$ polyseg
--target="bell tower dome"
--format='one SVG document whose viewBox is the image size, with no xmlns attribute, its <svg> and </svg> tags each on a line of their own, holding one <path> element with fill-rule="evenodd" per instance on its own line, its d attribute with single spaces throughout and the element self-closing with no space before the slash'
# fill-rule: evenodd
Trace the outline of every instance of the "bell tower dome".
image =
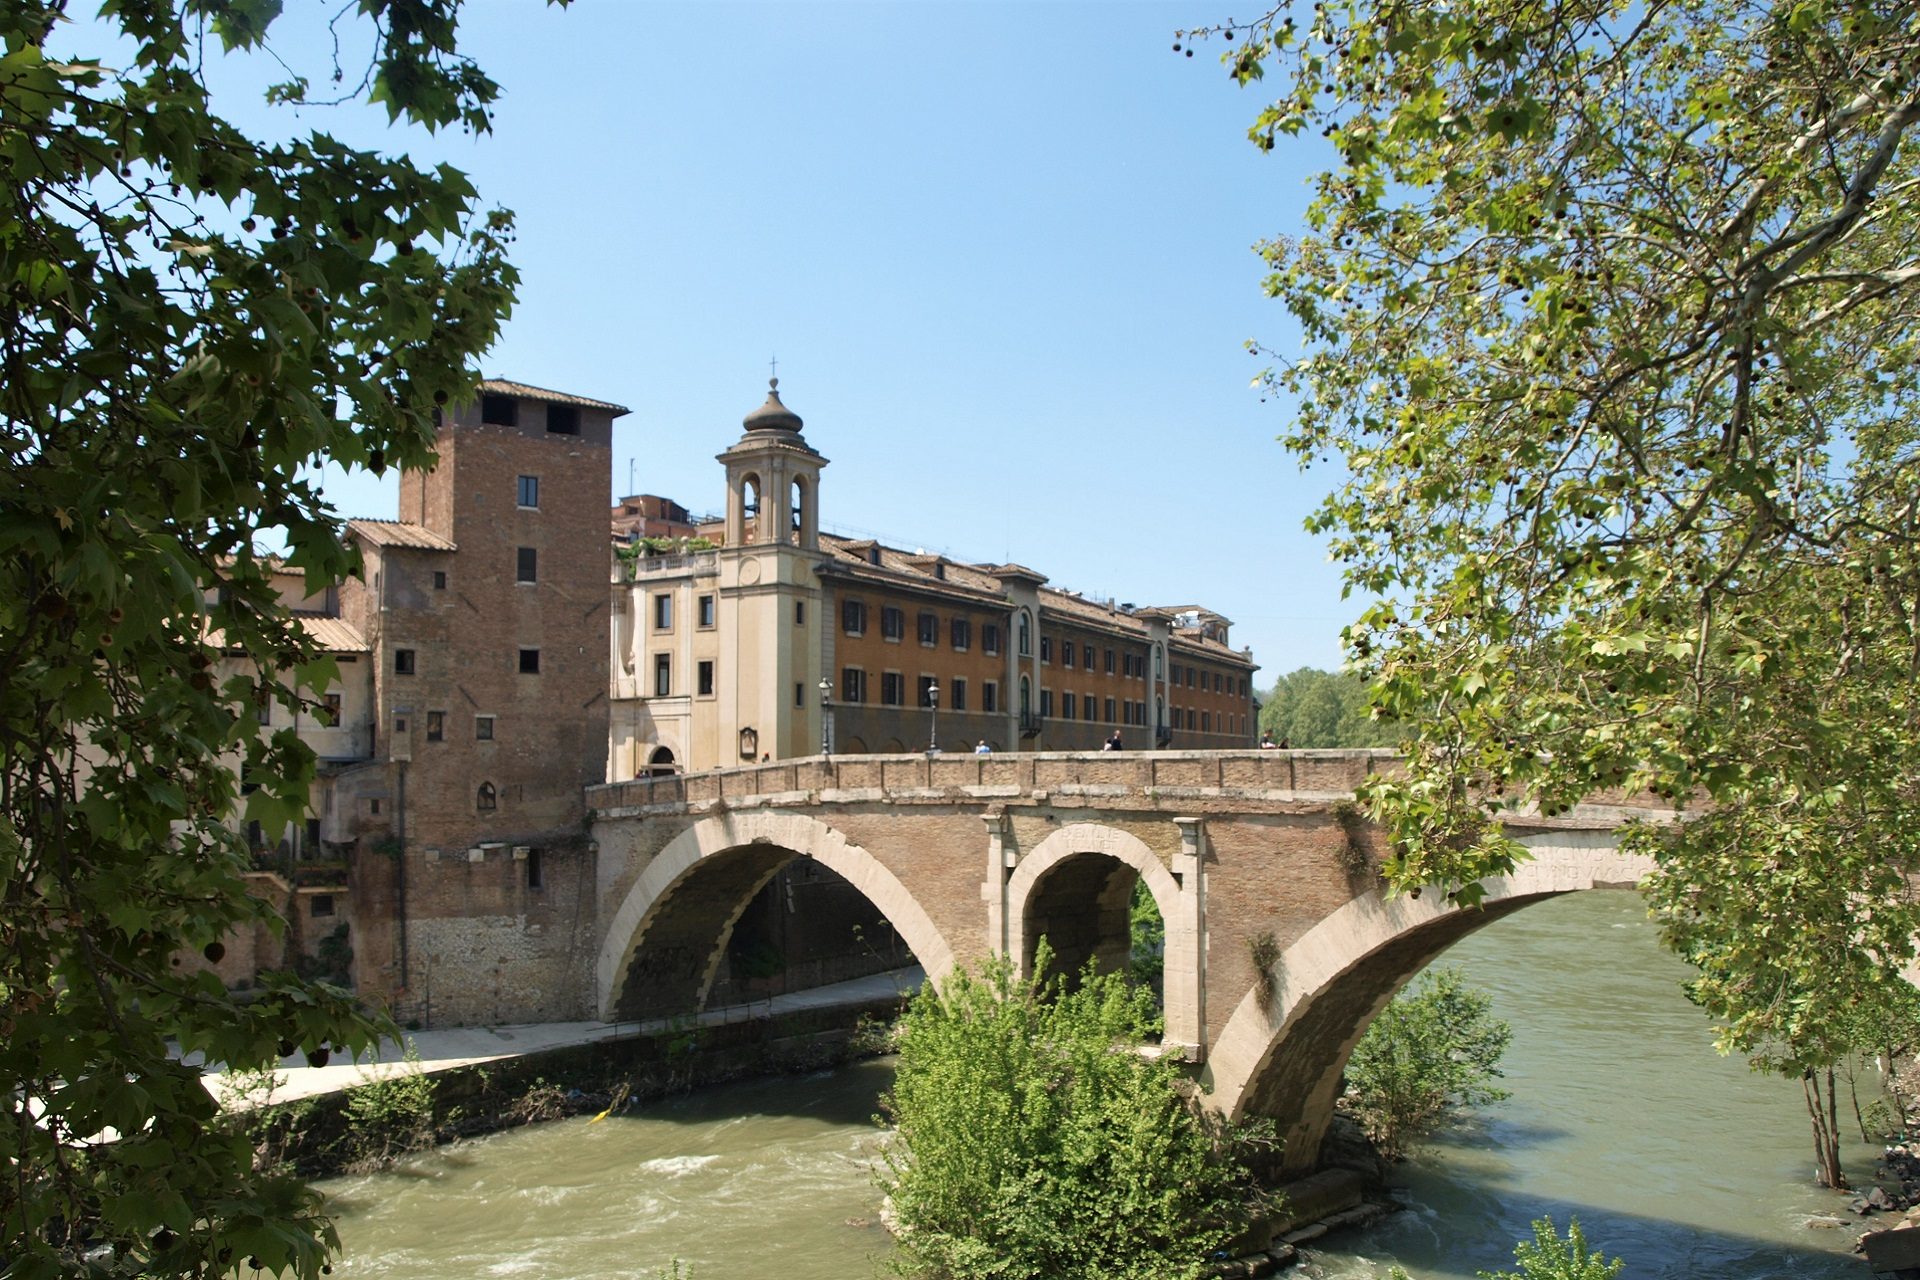
<svg viewBox="0 0 1920 1280">
<path fill-rule="evenodd" d="M 828 461 L 811 448 L 801 434 L 802 419 L 780 400 L 777 377 L 771 378 L 766 402 L 743 419 L 743 437 L 717 459 L 726 466 L 728 492 L 725 541 L 729 547 L 786 545 L 814 553 L 819 547 L 818 499 L 820 472 Z"/>
</svg>

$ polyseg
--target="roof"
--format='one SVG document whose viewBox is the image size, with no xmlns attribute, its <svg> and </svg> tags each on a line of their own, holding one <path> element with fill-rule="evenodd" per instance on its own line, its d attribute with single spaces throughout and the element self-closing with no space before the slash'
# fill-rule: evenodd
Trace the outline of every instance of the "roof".
<svg viewBox="0 0 1920 1280">
<path fill-rule="evenodd" d="M 625 406 L 534 386 L 506 379 L 488 378 L 479 382 L 479 390 L 485 393 L 508 395 L 525 399 L 608 411 L 615 416 L 627 415 L 631 411 Z"/>
<path fill-rule="evenodd" d="M 324 616 L 298 615 L 296 620 L 319 647 L 328 652 L 340 653 L 369 651 L 370 645 L 357 629 L 341 618 Z"/>
<path fill-rule="evenodd" d="M 749 432 L 764 431 L 777 431 L 799 433 L 803 424 L 802 419 L 781 402 L 778 392 L 778 377 L 770 379 L 767 400 L 758 408 L 743 419 L 743 425 Z"/>
<path fill-rule="evenodd" d="M 355 518 L 348 521 L 348 530 L 376 545 L 393 546 L 451 552 L 457 550 L 457 545 L 451 540 L 419 524 L 403 521 L 366 518 Z"/>
</svg>

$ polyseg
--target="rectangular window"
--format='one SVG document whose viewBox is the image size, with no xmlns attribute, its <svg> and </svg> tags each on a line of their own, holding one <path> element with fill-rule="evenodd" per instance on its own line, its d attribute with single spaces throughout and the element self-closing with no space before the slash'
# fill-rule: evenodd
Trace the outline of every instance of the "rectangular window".
<svg viewBox="0 0 1920 1280">
<path fill-rule="evenodd" d="M 527 889 L 536 891 L 542 890 L 544 886 L 543 868 L 540 849 L 536 847 L 528 849 L 525 860 L 527 880 Z"/>
<path fill-rule="evenodd" d="M 448 583 L 448 577 L 446 571 L 442 570 L 437 570 L 432 572 L 432 582 L 434 590 L 446 590 Z"/>
<path fill-rule="evenodd" d="M 475 740 L 490 741 L 495 738 L 495 717 L 491 715 L 475 715 Z"/>
<path fill-rule="evenodd" d="M 998 711 L 998 684 L 994 681 L 987 681 L 983 683 L 981 698 L 981 708 L 983 712 L 994 713 Z"/>
<path fill-rule="evenodd" d="M 971 647 L 971 624 L 969 619 L 954 617 L 950 624 L 950 645 L 956 651 L 965 652 Z"/>
<path fill-rule="evenodd" d="M 1104 649 L 1104 670 L 1106 674 L 1111 675 L 1115 673 L 1116 666 L 1115 661 L 1115 651 L 1111 648 Z"/>
<path fill-rule="evenodd" d="M 672 687 L 671 675 L 672 669 L 671 655 L 663 653 L 654 655 L 654 696 L 664 697 L 671 695 Z"/>
<path fill-rule="evenodd" d="M 933 707 L 934 703 L 934 695 L 933 691 L 936 687 L 936 677 L 923 674 L 918 679 L 918 705 L 923 708 Z"/>
<path fill-rule="evenodd" d="M 1108 723 L 1114 723 L 1116 716 L 1116 702 L 1114 698 L 1109 697 L 1104 700 L 1104 720 Z"/>
<path fill-rule="evenodd" d="M 806 605 L 805 601 L 794 601 L 794 625 L 799 626 L 804 626 L 806 619 Z"/>
<path fill-rule="evenodd" d="M 959 678 L 955 678 L 950 681 L 951 691 L 950 708 L 955 711 L 967 711 L 967 680 Z"/>
<path fill-rule="evenodd" d="M 653 599 L 653 626 L 656 631 L 668 631 L 672 630 L 673 598 L 671 594 L 656 594 Z"/>
<path fill-rule="evenodd" d="M 1042 688 L 1040 695 L 1040 715 L 1044 718 L 1051 718 L 1053 714 L 1053 695 L 1050 689 Z"/>
<path fill-rule="evenodd" d="M 324 918 L 334 916 L 335 906 L 333 895 L 329 894 L 314 894 L 310 899 L 310 915 L 314 918 Z"/>
<path fill-rule="evenodd" d="M 305 830 L 304 852 L 310 857 L 319 857 L 321 840 L 321 821 L 317 818 L 306 819 Z"/>
<path fill-rule="evenodd" d="M 1042 663 L 1050 663 L 1052 656 L 1052 638 L 1044 635 L 1040 639 L 1040 659 Z"/>
<path fill-rule="evenodd" d="M 899 706 L 904 704 L 904 681 L 901 673 L 894 671 L 883 672 L 881 688 L 881 705 Z"/>
<path fill-rule="evenodd" d="M 539 505 L 539 477 L 531 475 L 518 475 L 517 480 L 517 505 L 522 508 L 537 509 Z"/>
<path fill-rule="evenodd" d="M 518 652 L 518 669 L 521 674 L 538 674 L 540 670 L 540 650 L 536 648 L 521 648 Z"/>
<path fill-rule="evenodd" d="M 323 696 L 321 709 L 318 713 L 319 724 L 323 727 L 334 727 L 339 724 L 342 711 L 342 695 L 337 693 L 328 693 Z"/>
<path fill-rule="evenodd" d="M 1210 712 L 1202 710 L 1200 714 L 1200 730 L 1203 732 L 1211 732 L 1211 716 Z"/>
<path fill-rule="evenodd" d="M 710 660 L 701 660 L 697 666 L 697 693 L 701 696 L 711 696 L 715 694 L 714 662 Z"/>
<path fill-rule="evenodd" d="M 804 695 L 804 682 L 796 682 L 794 685 L 794 706 L 797 708 L 805 706 Z"/>
<path fill-rule="evenodd" d="M 517 426 L 517 400 L 510 396 L 495 394 L 483 394 L 481 398 L 482 422 L 489 425 Z"/>
<path fill-rule="evenodd" d="M 881 631 L 883 639 L 893 641 L 902 640 L 904 633 L 904 613 L 898 607 L 886 606 L 882 610 L 882 622 Z"/>
<path fill-rule="evenodd" d="M 1185 711 L 1185 724 L 1187 729 L 1191 731 L 1195 728 L 1196 716 L 1195 708 L 1188 707 Z"/>
<path fill-rule="evenodd" d="M 841 685 L 838 691 L 839 700 L 844 703 L 858 704 L 865 702 L 867 697 L 866 676 L 864 669 L 853 667 L 843 668 Z"/>
<path fill-rule="evenodd" d="M 269 686 L 262 684 L 256 688 L 254 697 L 255 707 L 255 716 L 257 723 L 264 726 L 271 724 L 273 700 Z"/>
<path fill-rule="evenodd" d="M 1064 690 L 1061 695 L 1061 719 L 1074 720 L 1075 698 L 1074 692 Z"/>
<path fill-rule="evenodd" d="M 537 581 L 537 549 L 530 547 L 518 547 L 517 552 L 516 581 L 523 584 L 529 584 Z"/>
<path fill-rule="evenodd" d="M 549 403 L 547 407 L 547 420 L 546 429 L 548 433 L 575 436 L 580 435 L 580 412 L 578 406 Z"/>
<path fill-rule="evenodd" d="M 1000 630 L 997 624 L 983 624 L 982 631 L 982 646 L 984 654 L 997 655 L 1001 652 L 1001 643 Z"/>
<path fill-rule="evenodd" d="M 713 628 L 716 624 L 716 612 L 715 597 L 711 595 L 703 595 L 698 598 L 698 627 L 705 629 Z"/>
<path fill-rule="evenodd" d="M 863 602 L 858 600 L 845 600 L 842 609 L 843 616 L 842 623 L 844 632 L 849 635 L 863 635 L 866 629 L 866 608 Z"/>
<path fill-rule="evenodd" d="M 439 742 L 444 740 L 445 715 L 443 711 L 430 711 L 426 712 L 426 727 L 425 732 L 426 740 L 430 742 Z"/>
<path fill-rule="evenodd" d="M 918 617 L 918 633 L 919 643 L 925 647 L 935 647 L 938 643 L 938 616 L 931 612 L 921 612 Z"/>
<path fill-rule="evenodd" d="M 414 675 L 416 670 L 415 659 L 415 650 L 408 647 L 394 650 L 394 674 L 399 675 Z"/>
<path fill-rule="evenodd" d="M 1064 668 L 1071 669 L 1075 666 L 1075 645 L 1069 639 L 1061 643 L 1061 662 Z"/>
<path fill-rule="evenodd" d="M 1083 668 L 1091 673 L 1095 666 L 1095 651 L 1091 643 L 1083 646 Z"/>
</svg>

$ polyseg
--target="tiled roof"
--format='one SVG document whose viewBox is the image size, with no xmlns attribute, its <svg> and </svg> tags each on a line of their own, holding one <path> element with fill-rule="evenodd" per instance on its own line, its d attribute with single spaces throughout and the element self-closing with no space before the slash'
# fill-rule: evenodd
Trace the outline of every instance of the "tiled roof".
<svg viewBox="0 0 1920 1280">
<path fill-rule="evenodd" d="M 368 651 L 370 646 L 358 630 L 344 620 L 336 617 L 299 615 L 297 620 L 310 637 L 322 648 L 328 652 L 343 653 Z"/>
<path fill-rule="evenodd" d="M 454 551 L 458 548 L 453 541 L 418 524 L 409 522 L 366 518 L 348 520 L 348 530 L 376 545 L 395 546 L 442 551 Z"/>
<path fill-rule="evenodd" d="M 630 410 L 624 406 L 499 378 L 489 378 L 481 381 L 478 388 L 483 392 L 514 396 L 519 398 L 609 411 L 616 416 L 628 414 Z"/>
</svg>

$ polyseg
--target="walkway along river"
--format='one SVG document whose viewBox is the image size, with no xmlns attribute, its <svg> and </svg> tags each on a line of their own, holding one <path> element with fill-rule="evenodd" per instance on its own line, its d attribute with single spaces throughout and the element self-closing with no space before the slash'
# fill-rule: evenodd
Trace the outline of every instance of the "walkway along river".
<svg viewBox="0 0 1920 1280">
<path fill-rule="evenodd" d="M 1592 1243 L 1626 1259 L 1634 1279 L 1867 1280 L 1865 1265 L 1847 1253 L 1862 1224 L 1809 1229 L 1812 1216 L 1846 1217 L 1847 1198 L 1813 1188 L 1807 1123 L 1797 1084 L 1759 1076 L 1711 1051 L 1708 1021 L 1680 993 L 1686 969 L 1661 949 L 1636 895 L 1600 892 L 1574 895 L 1525 910 L 1458 945 L 1442 961 L 1463 966 L 1516 1031 L 1506 1064 L 1512 1098 L 1477 1117 L 1402 1171 L 1409 1208 L 1363 1234 L 1325 1239 L 1314 1263 L 1337 1280 L 1380 1277 L 1396 1261 L 1420 1280 L 1471 1280 L 1477 1269 L 1505 1267 L 1533 1217 L 1580 1218 Z M 889 1242 L 877 1223 L 871 1162 L 882 1136 L 870 1120 L 890 1070 L 880 1061 L 826 1075 L 725 1086 L 593 1124 L 580 1119 L 515 1131 L 426 1155 L 391 1173 L 328 1183 L 346 1252 L 339 1275 L 430 1280 L 523 1274 L 548 1278 L 645 1277 L 679 1257 L 697 1280 L 853 1280 L 877 1273 Z M 1872 1148 L 1854 1146 L 1849 1167 L 1858 1182 L 1871 1172 Z"/>
</svg>

